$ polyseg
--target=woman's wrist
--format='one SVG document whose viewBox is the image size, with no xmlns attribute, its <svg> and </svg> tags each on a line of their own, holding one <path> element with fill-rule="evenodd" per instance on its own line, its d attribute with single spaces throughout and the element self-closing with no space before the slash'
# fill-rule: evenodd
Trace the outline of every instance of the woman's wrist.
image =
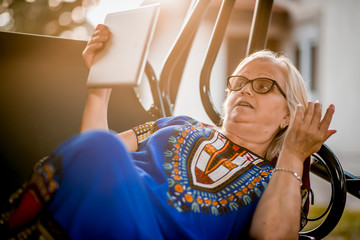
<svg viewBox="0 0 360 240">
<path fill-rule="evenodd" d="M 276 166 L 276 168 L 288 169 L 292 171 L 297 173 L 300 176 L 302 176 L 303 168 L 303 164 L 306 158 L 303 158 L 289 150 L 285 148 L 284 147 L 280 153 Z"/>
<path fill-rule="evenodd" d="M 277 167 L 273 169 L 272 173 L 274 174 L 276 172 L 286 172 L 291 174 L 299 181 L 300 187 L 301 187 L 303 183 L 302 184 L 302 180 L 299 174 L 295 171 L 291 169 L 285 168 L 284 168 Z"/>
<path fill-rule="evenodd" d="M 101 99 L 103 101 L 107 104 L 109 101 L 112 90 L 111 88 L 93 88 L 89 89 L 89 94 L 88 99 Z M 95 100 L 97 101 L 99 100 Z"/>
<path fill-rule="evenodd" d="M 100 96 L 109 96 L 107 95 L 111 94 L 112 88 L 90 88 L 89 91 L 90 94 L 92 94 Z"/>
</svg>

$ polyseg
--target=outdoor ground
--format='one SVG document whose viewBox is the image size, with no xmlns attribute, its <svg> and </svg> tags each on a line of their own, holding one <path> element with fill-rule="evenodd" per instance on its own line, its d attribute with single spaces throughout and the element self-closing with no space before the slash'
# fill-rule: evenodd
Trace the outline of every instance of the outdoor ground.
<svg viewBox="0 0 360 240">
<path fill-rule="evenodd" d="M 360 240 L 360 210 L 346 209 L 345 210 L 340 221 L 334 230 L 325 238 L 323 239 L 328 240 Z M 324 212 L 325 208 L 319 207 L 313 207 L 312 205 L 309 215 L 309 217 L 315 217 L 319 216 Z M 313 228 L 313 226 L 316 226 L 320 223 L 314 222 L 309 222 L 305 228 L 304 230 Z"/>
</svg>

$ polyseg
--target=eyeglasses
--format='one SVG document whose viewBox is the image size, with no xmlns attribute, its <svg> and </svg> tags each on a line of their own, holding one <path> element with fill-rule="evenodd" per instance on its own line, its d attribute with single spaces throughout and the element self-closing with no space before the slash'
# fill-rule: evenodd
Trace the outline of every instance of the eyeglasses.
<svg viewBox="0 0 360 240">
<path fill-rule="evenodd" d="M 234 91 L 238 91 L 245 87 L 247 83 L 251 82 L 252 89 L 257 93 L 261 94 L 265 94 L 271 91 L 274 85 L 278 88 L 280 92 L 284 97 L 286 100 L 286 95 L 277 82 L 271 79 L 267 78 L 258 78 L 251 80 L 247 79 L 246 77 L 237 75 L 232 75 L 234 76 L 228 76 L 227 79 L 227 86 L 229 90 Z"/>
</svg>

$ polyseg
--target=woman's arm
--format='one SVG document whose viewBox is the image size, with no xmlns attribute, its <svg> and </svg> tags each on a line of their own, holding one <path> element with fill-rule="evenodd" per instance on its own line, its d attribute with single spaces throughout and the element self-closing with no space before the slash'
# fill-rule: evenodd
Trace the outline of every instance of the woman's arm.
<svg viewBox="0 0 360 240">
<path fill-rule="evenodd" d="M 110 97 L 111 89 L 90 89 L 88 98 L 84 110 L 80 130 L 81 133 L 87 130 L 98 129 L 108 130 L 107 113 L 108 106 L 108 102 Z M 129 151 L 137 151 L 138 147 L 137 139 L 136 135 L 132 129 L 120 133 L 116 135 L 123 140 Z"/>
<path fill-rule="evenodd" d="M 81 122 L 80 128 L 80 132 L 82 132 L 93 129 L 101 129 L 108 130 L 107 115 L 108 104 L 110 97 L 111 93 L 111 89 L 94 88 L 89 90 L 88 97 L 84 109 Z M 89 69 L 92 66 L 96 53 L 102 49 L 106 43 L 110 38 L 110 32 L 106 26 L 99 24 L 95 29 L 93 34 L 82 54 L 84 60 Z"/>
<path fill-rule="evenodd" d="M 125 131 L 118 134 L 117 136 L 122 139 L 125 143 L 129 151 L 133 151 L 133 152 L 138 150 L 138 143 L 137 138 L 135 132 L 131 129 L 126 131 Z"/>
<path fill-rule="evenodd" d="M 85 105 L 82 117 L 80 128 L 80 133 L 88 130 L 99 129 L 108 130 L 108 121 L 107 117 L 108 105 L 110 99 L 112 88 L 93 88 L 89 90 L 88 98 Z M 102 50 L 104 46 L 109 40 L 111 36 L 109 29 L 105 25 L 99 24 L 95 29 L 93 34 L 82 54 L 84 60 L 89 69 L 91 68 L 95 56 L 97 52 Z M 137 144 L 137 139 L 135 134 L 132 129 L 118 134 L 117 136 L 123 140 L 130 151 L 136 151 L 138 147 Z"/>
<path fill-rule="evenodd" d="M 300 181 L 290 172 L 280 170 L 274 172 L 270 182 L 258 204 L 252 222 L 250 230 L 250 237 L 254 239 L 298 239 L 299 234 L 301 206 Z M 309 101 L 307 109 L 303 114 L 303 106 L 298 106 L 295 116 L 290 125 L 281 151 L 277 163 L 276 168 L 289 169 L 302 176 L 303 168 L 303 163 L 308 156 L 318 151 L 323 143 L 337 131 L 328 129 L 334 112 L 334 106 L 330 105 L 321 121 L 321 104 L 318 102 L 313 103 Z"/>
<path fill-rule="evenodd" d="M 97 89 L 93 88 L 95 89 L 90 89 L 84 109 L 80 126 L 80 131 L 81 133 L 88 130 L 100 129 L 108 131 L 107 113 L 109 98 L 110 100 L 111 89 Z"/>
</svg>

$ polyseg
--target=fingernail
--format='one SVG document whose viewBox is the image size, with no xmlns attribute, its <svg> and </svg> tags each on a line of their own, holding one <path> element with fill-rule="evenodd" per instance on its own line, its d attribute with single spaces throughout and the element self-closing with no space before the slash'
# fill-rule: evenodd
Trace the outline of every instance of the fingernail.
<svg viewBox="0 0 360 240">
<path fill-rule="evenodd" d="M 315 103 L 320 103 L 320 101 L 318 100 L 316 100 Z"/>
</svg>

